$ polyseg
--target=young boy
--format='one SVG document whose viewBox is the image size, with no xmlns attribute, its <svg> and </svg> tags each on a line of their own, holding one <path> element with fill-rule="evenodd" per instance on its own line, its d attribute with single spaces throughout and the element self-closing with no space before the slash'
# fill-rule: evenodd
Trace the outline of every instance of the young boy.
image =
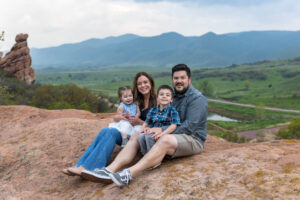
<svg viewBox="0 0 300 200">
<path fill-rule="evenodd" d="M 140 132 L 141 133 L 138 137 L 141 152 L 144 156 L 148 152 L 158 139 L 163 135 L 172 133 L 180 123 L 179 115 L 177 111 L 174 107 L 170 105 L 173 99 L 173 91 L 171 87 L 167 85 L 161 85 L 158 89 L 157 94 L 158 94 L 157 98 L 158 106 L 155 107 L 149 110 L 145 121 Z M 158 135 L 152 134 L 151 128 L 156 127 L 162 127 L 164 126 L 170 126 L 164 131 Z"/>
</svg>

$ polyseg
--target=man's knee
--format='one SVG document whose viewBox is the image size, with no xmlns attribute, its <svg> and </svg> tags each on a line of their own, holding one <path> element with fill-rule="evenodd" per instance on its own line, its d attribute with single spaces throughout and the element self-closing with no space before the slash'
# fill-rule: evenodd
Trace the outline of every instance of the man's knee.
<svg viewBox="0 0 300 200">
<path fill-rule="evenodd" d="M 176 149 L 177 145 L 178 145 L 177 142 L 176 138 L 172 135 L 168 134 L 169 135 L 164 135 L 161 137 L 159 139 L 156 143 L 158 144 L 156 145 L 159 145 L 163 147 L 169 148 Z"/>
</svg>

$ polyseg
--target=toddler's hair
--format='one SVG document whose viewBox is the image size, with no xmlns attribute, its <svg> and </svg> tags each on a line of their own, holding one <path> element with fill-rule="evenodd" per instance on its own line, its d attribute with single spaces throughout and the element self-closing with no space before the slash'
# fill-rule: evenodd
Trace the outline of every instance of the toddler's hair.
<svg viewBox="0 0 300 200">
<path fill-rule="evenodd" d="M 121 103 L 122 100 L 121 100 L 123 92 L 129 90 L 133 93 L 133 91 L 131 87 L 129 86 L 123 86 L 119 88 L 118 91 L 119 102 Z"/>
<path fill-rule="evenodd" d="M 172 99 L 173 97 L 173 89 L 168 85 L 162 85 L 158 88 L 157 93 L 158 96 L 160 90 L 163 89 L 167 89 L 171 91 Z"/>
</svg>

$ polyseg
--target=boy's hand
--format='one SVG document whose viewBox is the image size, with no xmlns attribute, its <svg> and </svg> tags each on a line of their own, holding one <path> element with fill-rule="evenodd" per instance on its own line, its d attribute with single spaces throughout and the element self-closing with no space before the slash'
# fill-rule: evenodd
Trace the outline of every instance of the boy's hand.
<svg viewBox="0 0 300 200">
<path fill-rule="evenodd" d="M 156 141 L 162 136 L 165 135 L 165 132 L 157 132 L 153 134 L 152 138 Z"/>
<path fill-rule="evenodd" d="M 153 127 L 155 128 L 151 128 L 151 133 L 155 134 L 159 134 L 163 132 L 162 129 L 163 128 L 157 127 Z"/>
<path fill-rule="evenodd" d="M 151 128 L 146 127 L 145 129 L 144 127 L 144 134 L 151 134 L 152 133 Z"/>
</svg>

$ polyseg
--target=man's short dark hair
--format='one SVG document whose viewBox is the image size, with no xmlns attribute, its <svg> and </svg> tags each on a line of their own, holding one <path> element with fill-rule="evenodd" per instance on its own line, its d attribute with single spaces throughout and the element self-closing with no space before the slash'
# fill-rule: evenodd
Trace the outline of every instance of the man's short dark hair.
<svg viewBox="0 0 300 200">
<path fill-rule="evenodd" d="M 173 74 L 178 71 L 186 71 L 188 78 L 192 77 L 191 76 L 190 68 L 185 64 L 179 64 L 175 65 L 172 69 L 172 76 L 173 78 Z"/>
<path fill-rule="evenodd" d="M 173 97 L 173 89 L 168 85 L 161 85 L 157 90 L 157 96 L 159 92 L 161 89 L 167 89 L 171 91 L 172 99 Z"/>
</svg>

